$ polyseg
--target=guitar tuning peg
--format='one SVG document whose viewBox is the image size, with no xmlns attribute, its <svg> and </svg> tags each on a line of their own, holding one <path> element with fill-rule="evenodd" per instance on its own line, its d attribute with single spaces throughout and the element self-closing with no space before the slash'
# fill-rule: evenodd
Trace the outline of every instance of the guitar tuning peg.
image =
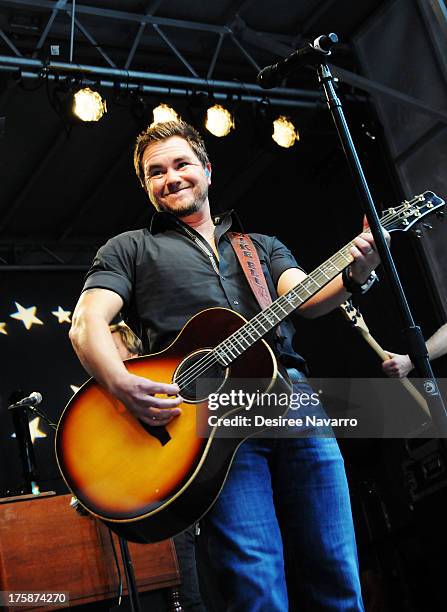
<svg viewBox="0 0 447 612">
<path fill-rule="evenodd" d="M 428 223 L 423 223 L 423 227 L 427 229 L 433 229 L 433 226 Z"/>
</svg>

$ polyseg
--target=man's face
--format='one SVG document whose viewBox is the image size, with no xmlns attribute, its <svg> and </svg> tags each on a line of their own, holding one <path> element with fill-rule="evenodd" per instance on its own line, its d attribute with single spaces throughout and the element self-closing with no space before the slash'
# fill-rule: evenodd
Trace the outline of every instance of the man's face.
<svg viewBox="0 0 447 612">
<path fill-rule="evenodd" d="M 146 184 L 150 199 L 157 210 L 171 212 L 180 218 L 185 217 L 201 209 L 208 199 L 208 187 L 210 183 L 210 179 L 205 172 L 205 168 L 195 154 L 186 140 L 176 135 L 163 141 L 151 143 L 145 150 L 142 160 Z"/>
</svg>

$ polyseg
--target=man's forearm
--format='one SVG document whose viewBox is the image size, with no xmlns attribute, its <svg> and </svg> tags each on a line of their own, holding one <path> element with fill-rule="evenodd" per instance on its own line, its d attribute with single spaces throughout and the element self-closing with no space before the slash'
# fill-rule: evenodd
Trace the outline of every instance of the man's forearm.
<svg viewBox="0 0 447 612">
<path fill-rule="evenodd" d="M 447 323 L 442 326 L 427 340 L 426 344 L 429 355 L 429 359 L 432 360 L 442 356 L 447 353 Z"/>
<path fill-rule="evenodd" d="M 86 371 L 108 390 L 113 392 L 115 384 L 119 379 L 125 375 L 127 371 L 123 363 L 118 354 L 110 332 L 108 324 L 103 317 L 94 314 L 90 314 L 79 318 L 74 318 L 72 327 L 70 331 L 70 337 L 73 347 Z"/>
<path fill-rule="evenodd" d="M 347 300 L 350 294 L 345 290 L 340 274 L 314 296 L 314 297 L 309 300 L 303 309 L 303 315 L 309 318 L 315 318 L 326 314 L 330 312 Z"/>
</svg>

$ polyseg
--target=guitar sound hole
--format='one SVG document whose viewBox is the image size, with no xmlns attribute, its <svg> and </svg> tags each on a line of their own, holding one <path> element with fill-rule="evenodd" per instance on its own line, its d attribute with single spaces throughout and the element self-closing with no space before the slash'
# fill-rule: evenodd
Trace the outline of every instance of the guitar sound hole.
<svg viewBox="0 0 447 612">
<path fill-rule="evenodd" d="M 189 401 L 194 402 L 204 401 L 211 393 L 215 393 L 219 391 L 223 385 L 227 376 L 227 370 L 214 360 L 210 349 L 203 349 L 188 356 L 181 362 L 176 371 L 174 377 L 174 382 L 178 384 L 180 388 L 180 393 L 183 398 Z"/>
</svg>

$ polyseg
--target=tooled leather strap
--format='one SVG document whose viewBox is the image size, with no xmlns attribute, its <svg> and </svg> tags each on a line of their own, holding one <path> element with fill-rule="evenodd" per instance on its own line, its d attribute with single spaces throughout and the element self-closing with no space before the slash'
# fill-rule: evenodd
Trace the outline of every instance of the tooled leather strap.
<svg viewBox="0 0 447 612">
<path fill-rule="evenodd" d="M 271 305 L 272 300 L 260 262 L 258 254 L 250 237 L 246 234 L 233 232 L 229 232 L 228 235 L 234 250 L 243 270 L 249 284 L 262 310 Z"/>
<path fill-rule="evenodd" d="M 272 304 L 272 298 L 268 289 L 264 273 L 262 269 L 257 251 L 250 237 L 246 234 L 232 232 L 228 232 L 230 241 L 254 295 L 262 311 Z M 277 337 L 282 338 L 282 333 L 279 325 L 276 330 Z"/>
</svg>

